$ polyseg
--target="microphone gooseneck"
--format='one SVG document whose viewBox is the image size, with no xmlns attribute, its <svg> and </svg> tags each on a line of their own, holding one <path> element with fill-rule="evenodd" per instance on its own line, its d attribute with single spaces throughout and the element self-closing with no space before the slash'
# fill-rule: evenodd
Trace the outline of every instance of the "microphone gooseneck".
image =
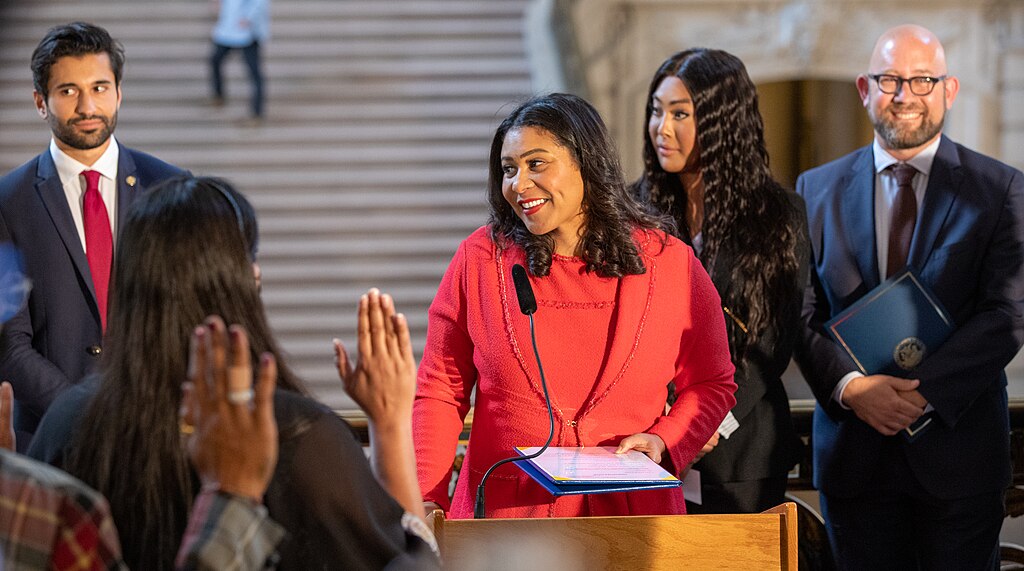
<svg viewBox="0 0 1024 571">
<path fill-rule="evenodd" d="M 478 485 L 474 510 L 474 519 L 485 519 L 485 485 L 488 478 L 494 470 L 505 463 L 523 461 L 538 457 L 549 447 L 554 435 L 554 418 L 548 389 L 536 341 L 533 313 L 537 310 L 536 300 L 524 267 L 516 263 L 511 270 L 521 312 L 529 317 L 531 340 L 534 353 L 537 362 L 549 420 L 549 435 L 543 446 L 537 451 L 529 455 L 512 457 L 498 461 L 487 470 Z"/>
</svg>

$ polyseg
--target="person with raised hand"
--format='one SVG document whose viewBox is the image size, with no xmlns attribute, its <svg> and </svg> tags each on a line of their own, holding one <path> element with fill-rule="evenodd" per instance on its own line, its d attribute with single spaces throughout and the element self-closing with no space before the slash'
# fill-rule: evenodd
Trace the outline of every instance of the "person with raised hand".
<svg viewBox="0 0 1024 571">
<path fill-rule="evenodd" d="M 127 570 L 107 499 L 82 482 L 53 467 L 16 454 L 12 415 L 14 398 L 11 385 L 4 381 L 0 386 L 0 475 L 6 494 L 0 514 L 0 529 L 0 567 L 26 570 L 63 568 L 69 553 L 81 567 Z M 265 509 L 257 507 L 276 460 L 276 433 L 269 394 L 259 396 L 267 401 L 258 409 L 263 429 L 258 434 L 271 434 L 273 439 L 257 438 L 254 445 L 234 446 L 229 442 L 248 439 L 251 428 L 244 423 L 217 421 L 226 417 L 226 411 L 213 409 L 203 414 L 199 424 L 205 427 L 190 442 L 193 458 L 217 458 L 197 462 L 205 488 L 190 515 L 189 530 L 179 552 L 176 568 L 182 571 L 226 569 L 230 564 L 240 571 L 265 569 L 265 563 L 285 532 L 267 518 Z M 227 402 L 222 392 L 207 402 Z M 202 499 L 207 489 L 211 489 L 209 499 Z M 221 493 L 213 492 L 214 484 Z"/>
<path fill-rule="evenodd" d="M 194 330 L 190 350 L 189 379 L 183 386 L 182 423 L 193 428 L 185 430 L 188 455 L 201 481 L 201 490 L 192 507 L 192 515 L 175 564 L 180 569 L 223 569 L 234 563 L 242 569 L 261 569 L 284 535 L 284 530 L 268 518 L 262 499 L 272 477 L 278 456 L 278 432 L 274 416 L 273 397 L 277 376 L 276 360 L 271 352 L 261 354 L 257 381 L 254 386 L 248 337 L 243 327 L 234 325 L 229 328 L 210 326 L 221 318 L 213 316 Z"/>
<path fill-rule="evenodd" d="M 438 567 L 438 561 L 412 515 L 377 481 L 351 428 L 330 409 L 304 395 L 301 382 L 284 361 L 271 333 L 254 276 L 255 227 L 243 196 L 226 181 L 207 177 L 174 178 L 138 199 L 127 216 L 115 262 L 115 283 L 108 334 L 112 342 L 97 376 L 59 398 L 45 417 L 30 453 L 62 467 L 109 497 L 128 563 L 138 569 L 156 570 L 172 568 L 197 492 L 193 468 L 181 434 L 182 380 L 188 376 L 190 343 L 197 324 L 213 314 L 222 317 L 204 321 L 214 355 L 227 354 L 228 323 L 243 327 L 249 341 L 248 358 L 254 367 L 264 353 L 275 355 L 277 388 L 273 393 L 279 460 L 262 499 L 270 517 L 288 532 L 278 547 L 279 569 L 379 569 L 390 565 L 422 569 Z M 225 389 L 225 395 L 244 402 L 247 392 Z M 225 356 L 213 359 L 212 364 L 227 363 Z"/>
<path fill-rule="evenodd" d="M 359 302 L 358 327 L 359 360 L 354 367 L 341 341 L 334 339 L 336 364 L 347 393 L 366 412 L 369 422 L 372 467 L 378 479 L 408 512 L 422 519 L 425 515 L 416 475 L 411 423 L 416 384 L 416 365 L 413 354 L 407 320 L 403 314 L 396 313 L 392 297 L 372 288 Z"/>
</svg>

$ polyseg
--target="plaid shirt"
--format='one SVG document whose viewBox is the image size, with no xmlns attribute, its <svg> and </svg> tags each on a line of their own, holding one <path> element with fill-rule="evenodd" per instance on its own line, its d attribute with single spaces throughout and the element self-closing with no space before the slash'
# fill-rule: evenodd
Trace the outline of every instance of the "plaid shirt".
<svg viewBox="0 0 1024 571">
<path fill-rule="evenodd" d="M 106 498 L 62 471 L 5 450 L 0 450 L 0 565 L 5 571 L 68 570 L 90 570 L 125 569 L 117 534 Z"/>
<path fill-rule="evenodd" d="M 71 476 L 49 465 L 0 449 L 0 571 L 74 571 L 127 570 L 107 500 L 102 495 Z M 188 570 L 256 570 L 275 563 L 273 556 L 277 545 L 284 535 L 283 529 L 267 517 L 265 509 L 246 500 L 223 494 L 204 491 L 196 500 L 190 522 L 178 556 L 177 567 Z"/>
<path fill-rule="evenodd" d="M 176 568 L 184 570 L 207 569 L 229 571 L 243 571 L 274 568 L 277 562 L 275 550 L 277 545 L 285 535 L 284 529 L 268 518 L 266 508 L 249 500 L 218 492 L 203 490 L 193 503 L 191 517 L 176 560 Z"/>
</svg>

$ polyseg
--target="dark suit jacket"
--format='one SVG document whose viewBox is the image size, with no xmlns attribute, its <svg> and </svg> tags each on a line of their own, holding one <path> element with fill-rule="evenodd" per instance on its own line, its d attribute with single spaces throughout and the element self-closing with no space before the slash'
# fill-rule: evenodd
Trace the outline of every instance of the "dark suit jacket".
<svg viewBox="0 0 1024 571">
<path fill-rule="evenodd" d="M 17 403 L 17 430 L 32 433 L 39 418 L 52 401 L 64 390 L 79 381 L 97 362 L 101 350 L 102 336 L 97 303 L 86 256 L 50 152 L 45 151 L 0 179 L 0 241 L 12 241 L 24 255 L 27 276 L 33 281 L 27 306 L 6 324 L 3 331 L 6 350 L 0 359 L 0 378 L 12 382 Z M 117 179 L 117 229 L 121 228 L 130 204 L 144 189 L 158 181 L 185 172 L 153 157 L 120 145 Z"/>
<path fill-rule="evenodd" d="M 793 427 L 788 399 L 781 377 L 788 365 L 800 331 L 799 300 L 795 299 L 790 315 L 783 316 L 784 327 L 779 331 L 769 331 L 755 344 L 749 347 L 744 358 L 735 363 L 736 403 L 732 411 L 740 426 L 728 439 L 722 438 L 716 448 L 693 466 L 701 472 L 701 481 L 710 483 L 749 481 L 783 476 L 799 461 L 802 445 Z M 797 259 L 804 263 L 809 259 L 805 205 L 799 196 L 788 193 L 793 212 L 794 230 L 797 234 Z M 728 299 L 734 283 L 730 274 L 736 257 L 732 252 L 722 252 L 710 275 L 723 300 Z M 806 271 L 801 271 L 793 287 L 792 295 L 799 298 L 807 277 Z M 732 340 L 735 335 L 744 335 L 727 315 L 726 322 Z"/>
<path fill-rule="evenodd" d="M 814 482 L 818 489 L 838 497 L 851 497 L 894 486 L 893 459 L 902 453 L 923 488 L 935 497 L 946 499 L 1002 490 L 1010 480 L 1006 378 L 1003 370 L 1024 343 L 1024 176 L 1021 172 L 942 137 L 937 151 L 907 260 L 955 319 L 957 330 L 908 377 L 921 379 L 920 393 L 934 406 L 938 418 L 911 443 L 900 435 L 885 437 L 831 400 L 831 393 L 843 375 L 856 369 L 849 357 L 825 335 L 823 324 L 880 283 L 874 236 L 874 164 L 871 146 L 800 175 L 796 190 L 806 199 L 813 256 L 803 315 L 807 325 L 796 357 L 819 403 L 814 417 Z"/>
</svg>

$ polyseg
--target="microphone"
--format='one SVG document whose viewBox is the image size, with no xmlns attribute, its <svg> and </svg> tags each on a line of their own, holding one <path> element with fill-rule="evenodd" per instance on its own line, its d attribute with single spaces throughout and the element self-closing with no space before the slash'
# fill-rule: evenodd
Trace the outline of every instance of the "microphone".
<svg viewBox="0 0 1024 571">
<path fill-rule="evenodd" d="M 553 411 L 536 341 L 533 314 L 537 309 L 536 300 L 525 269 L 521 264 L 515 264 L 512 269 L 512 275 L 519 305 L 521 312 L 529 318 L 531 338 L 533 349 L 538 366 L 549 419 L 549 434 L 545 443 L 537 452 L 529 455 L 512 457 L 500 460 L 491 466 L 483 476 L 477 489 L 476 500 L 474 508 L 474 519 L 485 519 L 485 485 L 488 478 L 494 470 L 505 463 L 523 461 L 538 457 L 549 447 L 554 435 L 554 426 Z"/>
<path fill-rule="evenodd" d="M 512 275 L 520 310 L 525 315 L 530 316 L 537 311 L 537 307 L 536 300 L 525 269 L 521 264 L 515 264 L 512 269 Z"/>
</svg>

